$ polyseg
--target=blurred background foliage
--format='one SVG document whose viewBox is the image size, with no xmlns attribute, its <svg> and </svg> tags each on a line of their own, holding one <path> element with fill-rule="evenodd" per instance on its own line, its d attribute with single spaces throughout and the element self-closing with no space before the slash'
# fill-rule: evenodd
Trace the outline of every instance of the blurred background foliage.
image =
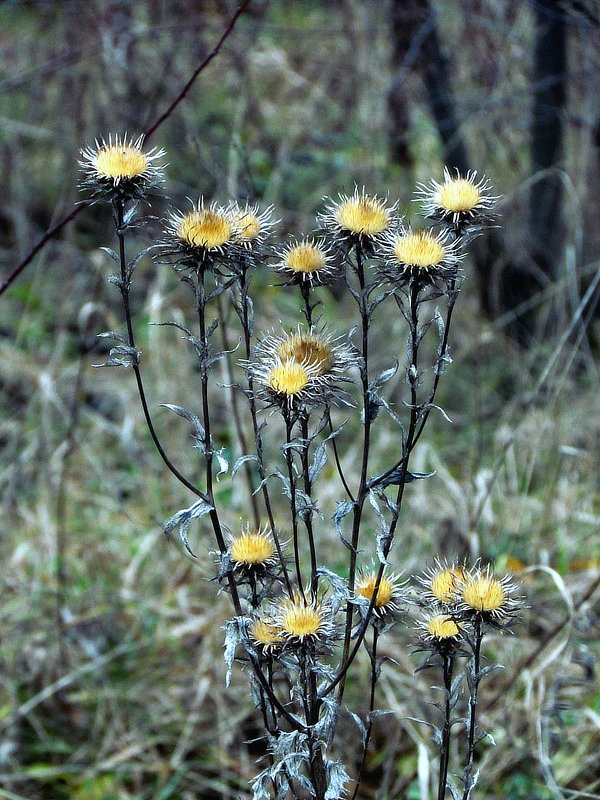
<svg viewBox="0 0 600 800">
<path fill-rule="evenodd" d="M 507 674 L 491 681 L 481 718 L 497 746 L 484 745 L 478 796 L 492 798 L 599 797 L 600 704 L 596 678 L 599 633 L 598 598 L 600 423 L 597 292 L 580 304 L 599 267 L 600 19 L 596 0 L 414 0 L 252 1 L 222 50 L 152 140 L 168 151 L 168 194 L 176 206 L 189 197 L 253 200 L 276 206 L 281 236 L 310 232 L 323 197 L 360 186 L 398 200 L 410 217 L 414 182 L 440 177 L 444 164 L 488 174 L 502 199 L 502 228 L 479 240 L 469 263 L 452 339 L 454 362 L 443 384 L 441 403 L 455 424 L 434 420 L 411 468 L 437 474 L 411 490 L 394 564 L 408 574 L 422 569 L 435 554 L 480 556 L 520 575 L 531 609 L 499 652 Z M 0 325 L 1 558 L 0 797 L 33 800 L 185 800 L 245 796 L 256 766 L 258 728 L 241 674 L 224 693 L 221 654 L 228 599 L 214 592 L 214 557 L 204 531 L 194 532 L 202 570 L 194 570 L 162 537 L 162 523 L 190 500 L 161 467 L 145 431 L 129 373 L 90 368 L 104 358 L 95 333 L 121 327 L 118 297 L 105 285 L 111 266 L 98 247 L 112 244 L 107 210 L 94 206 L 47 245 L 2 298 Z M 0 6 L 0 262 L 4 276 L 78 200 L 78 150 L 110 132 L 140 133 L 165 109 L 218 39 L 237 5 L 227 0 L 6 0 Z M 428 678 L 413 677 L 407 623 L 389 639 L 389 654 L 401 664 L 383 669 L 381 704 L 395 710 L 378 727 L 362 794 L 375 798 L 426 798 L 429 734 L 407 718 L 426 714 Z M 193 404 L 196 383 L 188 353 L 171 330 L 149 327 L 147 322 L 185 318 L 190 303 L 170 270 L 143 262 L 134 289 L 144 370 L 161 433 L 189 475 L 199 468 L 186 433 L 157 403 Z M 296 299 L 265 270 L 256 275 L 257 328 L 298 319 Z M 381 319 L 379 358 L 383 366 L 404 354 L 401 323 Z M 236 525 L 245 501 L 224 481 L 219 489 Z M 233 454 L 225 393 L 221 392 L 219 442 Z M 331 295 L 326 316 L 340 326 L 347 310 L 343 300 Z M 391 434 L 380 435 L 377 458 L 398 449 Z M 357 680 L 348 704 L 360 709 L 363 689 Z M 152 212 L 163 216 L 168 204 L 158 200 Z M 336 541 L 325 517 L 323 536 Z"/>
</svg>

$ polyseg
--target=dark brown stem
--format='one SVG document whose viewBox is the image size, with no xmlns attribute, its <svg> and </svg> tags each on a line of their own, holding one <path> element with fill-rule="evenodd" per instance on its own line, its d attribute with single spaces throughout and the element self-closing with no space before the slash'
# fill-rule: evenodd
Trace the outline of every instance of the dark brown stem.
<svg viewBox="0 0 600 800">
<path fill-rule="evenodd" d="M 375 705 L 375 694 L 377 679 L 377 649 L 379 632 L 377 627 L 373 627 L 373 632 L 372 649 L 369 655 L 371 664 L 371 680 L 370 693 L 369 714 L 367 722 L 366 731 L 363 747 L 363 752 L 355 786 L 351 800 L 356 800 L 362 779 L 373 727 L 373 719 L 372 715 Z"/>
<path fill-rule="evenodd" d="M 443 675 L 445 695 L 444 710 L 444 719 L 441 737 L 440 752 L 440 760 L 438 790 L 438 800 L 444 800 L 447 786 L 447 779 L 449 763 L 450 749 L 451 719 L 451 695 L 454 660 L 452 655 L 445 653 L 442 655 L 443 663 Z"/>
<path fill-rule="evenodd" d="M 479 683 L 481 679 L 480 668 L 480 658 L 483 635 L 482 621 L 481 616 L 477 615 L 474 620 L 473 639 L 472 645 L 473 651 L 472 661 L 468 668 L 471 672 L 469 704 L 468 735 L 468 747 L 467 758 L 463 778 L 464 788 L 462 800 L 469 800 L 472 788 L 472 775 L 475 753 L 476 719 Z"/>
<path fill-rule="evenodd" d="M 308 413 L 301 414 L 301 432 L 303 443 L 300 456 L 304 483 L 304 491 L 308 498 L 311 498 L 312 492 L 312 488 L 309 471 L 309 420 Z M 311 581 L 310 585 L 312 598 L 315 599 L 317 595 L 318 585 L 317 560 L 314 531 L 313 532 L 312 518 L 307 510 L 307 515 L 305 521 L 309 546 L 311 570 Z"/>
<path fill-rule="evenodd" d="M 175 99 L 168 108 L 144 133 L 145 140 L 149 139 L 163 122 L 170 116 L 175 108 L 184 98 L 199 75 L 219 52 L 223 44 L 231 33 L 237 21 L 252 0 L 244 0 L 231 19 L 224 31 L 217 44 L 201 63 Z M 91 201 L 83 201 L 44 234 L 34 247 L 3 282 L 0 286 L 0 297 L 31 262 L 38 252 L 86 207 Z"/>
<path fill-rule="evenodd" d="M 231 407 L 234 425 L 241 450 L 241 455 L 245 455 L 249 452 L 247 439 L 242 422 L 236 390 L 233 384 L 233 376 L 229 359 L 225 359 L 225 366 L 229 387 Z M 251 465 L 247 462 L 243 465 L 245 478 L 255 526 L 257 530 L 261 524 Z M 223 346 L 225 351 L 231 350 L 228 334 L 227 323 L 223 309 L 222 299 L 220 295 L 218 302 L 219 321 Z"/>
<path fill-rule="evenodd" d="M 287 467 L 290 496 L 290 509 L 292 528 L 292 532 L 296 578 L 300 594 L 304 597 L 304 592 L 301 569 L 299 546 L 298 520 L 296 494 L 296 477 L 294 473 L 292 447 L 291 449 L 293 422 L 291 419 L 291 413 L 289 409 L 283 409 L 283 415 L 285 420 L 286 432 L 286 445 L 284 453 Z"/>
</svg>

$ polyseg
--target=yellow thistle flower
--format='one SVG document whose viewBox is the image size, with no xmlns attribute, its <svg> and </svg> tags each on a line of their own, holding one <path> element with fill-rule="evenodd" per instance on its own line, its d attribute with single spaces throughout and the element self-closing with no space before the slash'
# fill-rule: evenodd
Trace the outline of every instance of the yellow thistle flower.
<svg viewBox="0 0 600 800">
<path fill-rule="evenodd" d="M 261 213 L 259 213 L 259 207 L 246 204 L 243 208 L 235 204 L 232 208 L 230 213 L 234 225 L 237 230 L 237 237 L 240 244 L 246 249 L 251 250 L 262 244 L 271 232 L 276 223 L 272 218 L 273 207 L 269 206 Z"/>
<path fill-rule="evenodd" d="M 272 539 L 266 528 L 265 529 L 253 530 L 247 529 L 236 536 L 231 538 L 229 548 L 231 560 L 237 564 L 244 567 L 258 567 L 267 565 L 273 562 L 275 551 L 275 547 Z"/>
<path fill-rule="evenodd" d="M 399 578 L 395 573 L 388 576 L 382 576 L 377 593 L 374 609 L 376 613 L 382 614 L 394 611 L 398 609 L 399 589 L 400 589 Z M 378 572 L 372 570 L 372 572 L 361 575 L 356 585 L 355 594 L 370 602 L 374 595 Z"/>
<path fill-rule="evenodd" d="M 419 582 L 424 586 L 428 598 L 435 603 L 450 604 L 454 603 L 459 599 L 460 587 L 467 573 L 464 567 L 456 563 L 449 565 L 447 563 L 437 560 L 432 568 L 428 569 L 422 577 L 418 577 Z"/>
<path fill-rule="evenodd" d="M 334 363 L 334 354 L 331 347 L 326 339 L 312 333 L 300 333 L 292 334 L 281 341 L 276 350 L 277 356 L 283 360 L 288 359 L 313 368 L 316 376 L 321 377 L 331 370 Z"/>
<path fill-rule="evenodd" d="M 290 358 L 283 360 L 276 360 L 270 368 L 266 377 L 266 384 L 274 393 L 289 396 L 299 395 L 307 386 L 310 379 L 310 371 L 306 366 Z"/>
<path fill-rule="evenodd" d="M 142 196 L 144 192 L 162 181 L 162 166 L 154 163 L 165 155 L 165 150 L 154 148 L 148 151 L 143 150 L 143 134 L 136 139 L 110 134 L 107 142 L 103 139 L 95 142 L 95 147 L 81 150 L 82 159 L 79 163 L 84 174 L 82 188 L 92 190 L 95 195 L 106 195 L 108 199 L 117 196 Z"/>
<path fill-rule="evenodd" d="M 519 600 L 513 596 L 515 586 L 511 581 L 509 576 L 495 578 L 489 565 L 485 569 L 475 568 L 467 572 L 459 582 L 460 602 L 460 612 L 468 615 L 476 614 L 493 621 L 512 614 L 520 605 Z"/>
<path fill-rule="evenodd" d="M 331 249 L 326 245 L 311 238 L 306 238 L 300 241 L 294 241 L 281 251 L 279 261 L 276 265 L 277 270 L 292 281 L 298 283 L 306 281 L 310 283 L 316 282 L 323 283 L 327 277 L 331 276 L 334 271 L 331 261 Z"/>
<path fill-rule="evenodd" d="M 280 606 L 275 609 L 274 614 L 275 623 L 289 642 L 298 644 L 309 641 L 326 643 L 332 638 L 335 632 L 335 628 L 329 607 L 317 600 L 307 601 L 300 597 L 296 597 L 282 601 Z"/>
<path fill-rule="evenodd" d="M 261 647 L 264 651 L 268 652 L 283 645 L 286 638 L 282 635 L 281 630 L 270 618 L 255 618 L 250 625 L 250 634 L 255 643 Z"/>
<path fill-rule="evenodd" d="M 342 402 L 343 393 L 338 384 L 349 381 L 348 372 L 358 361 L 347 345 L 337 344 L 323 329 L 319 331 L 312 328 L 306 333 L 299 325 L 297 332 L 280 336 L 269 334 L 257 343 L 252 360 L 242 363 L 247 369 L 249 376 L 259 384 L 258 393 L 267 400 L 289 408 L 292 404 Z"/>
<path fill-rule="evenodd" d="M 233 239 L 235 229 L 232 219 L 225 210 L 214 205 L 206 208 L 202 205 L 177 218 L 175 232 L 177 237 L 186 245 L 192 248 L 208 250 L 220 250 Z"/>
<path fill-rule="evenodd" d="M 455 224 L 464 221 L 474 222 L 489 217 L 491 211 L 500 198 L 488 194 L 492 184 L 484 177 L 477 182 L 477 171 L 470 171 L 464 177 L 457 171 L 454 177 L 448 169 L 444 167 L 444 179 L 442 183 L 432 180 L 429 185 L 423 184 L 418 185 L 417 201 L 421 203 L 423 211 L 427 216 L 448 221 Z"/>
<path fill-rule="evenodd" d="M 496 579 L 484 576 L 478 576 L 467 580 L 462 590 L 462 599 L 465 604 L 476 611 L 483 612 L 492 612 L 497 611 L 502 608 L 505 603 L 506 597 L 501 583 Z"/>
<path fill-rule="evenodd" d="M 367 195 L 364 188 L 360 192 L 356 186 L 353 196 L 340 195 L 337 202 L 329 200 L 324 213 L 319 218 L 324 226 L 345 237 L 370 239 L 381 234 L 391 227 L 396 206 L 388 206 L 386 201 L 374 195 Z"/>
<path fill-rule="evenodd" d="M 446 640 L 455 638 L 460 636 L 460 632 L 459 627 L 453 619 L 449 615 L 443 614 L 434 614 L 430 616 L 425 620 L 424 625 L 427 637 L 433 640 Z"/>
<path fill-rule="evenodd" d="M 431 283 L 449 273 L 453 274 L 462 256 L 457 253 L 457 243 L 448 241 L 449 232 L 436 232 L 430 229 L 414 230 L 409 227 L 401 226 L 400 231 L 389 233 L 380 238 L 382 253 L 386 260 L 385 266 L 380 269 L 383 278 L 396 285 L 403 285 L 413 278 L 417 278 L 425 283 Z"/>
</svg>

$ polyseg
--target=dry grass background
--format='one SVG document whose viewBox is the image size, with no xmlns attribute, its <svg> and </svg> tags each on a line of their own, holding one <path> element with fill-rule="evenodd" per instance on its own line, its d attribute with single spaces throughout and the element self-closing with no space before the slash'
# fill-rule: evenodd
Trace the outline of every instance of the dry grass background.
<svg viewBox="0 0 600 800">
<path fill-rule="evenodd" d="M 131 376 L 123 370 L 92 370 L 101 357 L 94 333 L 120 327 L 117 299 L 104 282 L 111 268 L 98 246 L 109 244 L 110 219 L 93 208 L 48 246 L 2 299 L 0 351 L 2 467 L 0 651 L 0 798 L 11 800 L 184 800 L 246 796 L 255 766 L 257 725 L 241 672 L 225 692 L 221 628 L 232 610 L 209 581 L 215 566 L 206 530 L 195 530 L 192 545 L 202 558 L 197 570 L 163 539 L 162 524 L 189 499 L 162 468 L 145 431 Z M 471 552 L 518 571 L 530 606 L 512 637 L 490 642 L 489 655 L 501 658 L 507 671 L 489 680 L 482 702 L 482 721 L 497 745 L 483 744 L 479 798 L 600 797 L 600 713 L 596 668 L 599 632 L 598 591 L 579 603 L 598 576 L 600 433 L 597 351 L 571 337 L 563 342 L 541 338 L 525 351 L 510 341 L 511 316 L 489 321 L 478 310 L 476 281 L 469 269 L 453 332 L 454 362 L 443 385 L 441 403 L 455 423 L 433 420 L 412 468 L 437 471 L 433 480 L 412 485 L 394 563 L 408 573 L 421 570 L 436 553 Z M 240 193 L 276 204 L 283 231 L 308 232 L 322 196 L 360 184 L 408 203 L 415 180 L 440 175 L 440 147 L 417 75 L 405 75 L 412 124 L 406 133 L 414 167 L 401 169 L 388 161 L 385 96 L 390 81 L 387 5 L 344 2 L 255 3 L 220 55 L 155 139 L 169 151 L 168 190 L 176 202 L 199 193 L 226 199 Z M 233 4 L 163 2 L 5 2 L 1 16 L 1 259 L 6 274 L 45 229 L 77 200 L 77 149 L 112 130 L 138 132 L 163 109 L 219 36 Z M 454 67 L 457 96 L 473 161 L 504 195 L 505 248 L 520 249 L 527 173 L 527 125 L 532 28 L 525 3 L 453 2 L 439 4 L 440 24 Z M 597 162 L 589 125 L 599 64 L 598 31 L 573 32 L 569 52 L 573 77 L 565 176 L 569 205 L 567 250 L 560 282 L 535 301 L 561 315 L 560 336 L 571 320 L 587 277 L 598 269 Z M 400 665 L 384 668 L 380 703 L 396 712 L 377 727 L 363 796 L 426 798 L 432 748 L 427 731 L 407 718 L 427 714 L 429 674 L 414 675 L 407 622 L 388 637 L 387 648 Z M 188 301 L 174 274 L 145 262 L 137 278 L 138 331 L 152 408 L 165 401 L 192 406 L 197 389 L 189 355 L 170 329 L 147 327 L 150 321 L 185 318 Z M 258 328 L 297 316 L 293 296 L 271 288 L 272 277 L 260 275 Z M 184 429 L 158 409 L 157 423 L 184 473 L 194 475 L 199 466 Z M 390 340 L 405 348 L 400 323 L 381 321 L 379 359 L 387 365 Z M 245 501 L 224 481 L 218 491 L 235 525 Z M 226 396 L 222 394 L 221 443 L 231 448 Z M 397 447 L 390 433 L 382 433 L 376 449 L 383 460 Z M 359 681 L 349 689 L 349 706 L 364 697 Z M 344 318 L 344 304 L 331 300 L 330 319 Z M 553 358 L 553 367 L 537 392 L 539 377 Z M 335 539 L 326 515 L 322 537 Z"/>
</svg>

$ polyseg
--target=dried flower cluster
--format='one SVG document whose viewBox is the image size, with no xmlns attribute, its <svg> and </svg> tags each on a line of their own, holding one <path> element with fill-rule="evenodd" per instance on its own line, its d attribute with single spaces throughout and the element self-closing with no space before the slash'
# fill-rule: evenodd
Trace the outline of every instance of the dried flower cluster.
<svg viewBox="0 0 600 800">
<path fill-rule="evenodd" d="M 481 672 L 480 641 L 489 627 L 504 628 L 521 604 L 508 578 L 496 579 L 490 568 L 438 562 L 422 577 L 415 593 L 389 565 L 405 492 L 410 482 L 432 477 L 409 471 L 410 456 L 429 418 L 442 374 L 449 363 L 449 329 L 460 286 L 465 240 L 491 221 L 496 202 L 487 179 L 445 171 L 443 181 L 419 186 L 418 199 L 430 226 L 409 225 L 398 213 L 398 205 L 360 188 L 326 201 L 316 230 L 277 247 L 271 241 L 276 227 L 271 207 L 200 200 L 168 212 L 158 244 L 126 262 L 124 237 L 142 222 L 139 203 L 161 183 L 162 150 L 144 150 L 142 139 L 112 136 L 82 153 L 82 188 L 113 206 L 120 255 L 113 253 L 121 273 L 111 279 L 121 291 L 129 335 L 117 337 L 107 365 L 125 364 L 135 371 L 148 425 L 165 465 L 196 497 L 191 507 L 178 511 L 164 528 L 170 538 L 177 529 L 185 554 L 197 563 L 187 535 L 193 522 L 203 517 L 210 523 L 219 554 L 215 580 L 230 594 L 235 614 L 226 626 L 225 657 L 229 672 L 237 660 L 246 669 L 263 723 L 267 759 L 253 786 L 255 800 L 308 793 L 320 800 L 344 796 L 352 780 L 342 759 L 333 755 L 347 676 L 358 663 L 356 654 L 366 649 L 370 665 L 370 706 L 362 725 L 363 765 L 374 721 L 376 687 L 382 667 L 377 646 L 412 601 L 427 612 L 419 624 L 419 646 L 429 653 L 426 667 L 441 667 L 447 684 L 456 659 L 472 653 L 467 672 L 473 715 Z M 194 407 L 166 406 L 191 425 L 204 470 L 200 487 L 179 472 L 158 440 L 144 394 L 139 352 L 133 340 L 129 292 L 135 264 L 150 251 L 159 263 L 170 263 L 193 292 L 196 332 L 179 324 L 197 359 L 200 388 Z M 288 292 L 297 292 L 300 320 L 256 336 L 251 281 L 267 264 Z M 240 453 L 232 468 L 215 442 L 211 398 L 222 387 L 212 375 L 216 362 L 229 362 L 232 398 L 248 400 L 234 422 Z M 379 372 L 372 367 L 369 341 L 383 304 L 387 313 L 398 313 L 406 325 L 406 342 L 395 348 L 387 368 Z M 221 508 L 214 491 L 215 480 L 227 472 L 231 480 L 244 475 L 249 503 L 236 511 L 243 519 L 227 537 L 229 508 Z M 347 293 L 355 316 L 337 333 L 317 313 L 327 296 L 320 287 L 336 282 Z M 373 475 L 373 430 L 384 418 L 397 429 L 397 458 L 382 474 Z M 241 354 L 226 349 L 231 338 L 212 308 L 226 297 L 236 311 Z M 331 525 L 324 517 L 319 486 L 334 485 L 340 493 Z M 404 378 L 403 406 L 392 404 L 385 385 L 397 375 Z M 421 355 L 424 336 L 439 336 L 434 361 Z M 473 743 L 464 775 L 468 793 L 472 789 Z M 334 421 L 341 404 L 356 421 Z M 325 525 L 340 541 L 334 554 L 331 536 L 320 535 Z M 447 767 L 443 754 L 439 775 L 445 791 Z M 439 738 L 448 748 L 449 721 Z M 431 317 L 430 300 L 441 304 Z"/>
</svg>

